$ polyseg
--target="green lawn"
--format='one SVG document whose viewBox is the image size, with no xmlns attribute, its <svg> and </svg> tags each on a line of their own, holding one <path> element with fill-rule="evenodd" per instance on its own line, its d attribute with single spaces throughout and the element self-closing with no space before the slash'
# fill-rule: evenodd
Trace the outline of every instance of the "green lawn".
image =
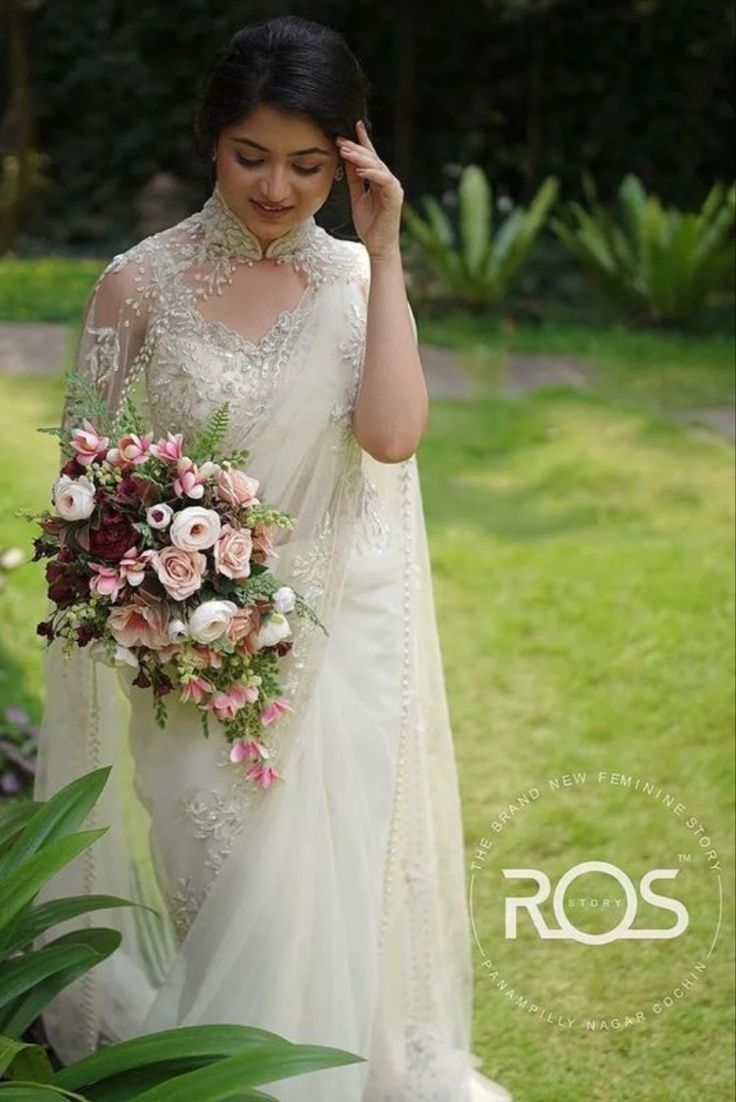
<svg viewBox="0 0 736 1102">
<path fill-rule="evenodd" d="M 584 340 L 592 341 L 607 376 L 595 395 L 557 389 L 511 402 L 492 397 L 463 403 L 434 402 L 419 459 L 464 810 L 468 862 L 482 838 L 495 842 L 474 882 L 473 913 L 480 943 L 507 982 L 550 1015 L 574 1017 L 572 1028 L 513 1006 L 475 949 L 476 993 L 475 1047 L 487 1073 L 514 1091 L 516 1102 L 661 1102 L 665 1099 L 724 1099 L 732 1097 L 733 907 L 732 889 L 733 691 L 733 446 L 717 438 L 691 434 L 655 414 L 663 395 L 671 407 L 725 402 L 729 389 L 729 347 L 724 337 L 677 338 L 609 331 L 609 341 L 578 326 L 535 347 L 582 356 Z M 679 878 L 652 887 L 687 903 L 691 926 L 677 941 L 623 940 L 595 947 L 537 938 L 522 921 L 518 940 L 504 939 L 501 868 L 533 866 L 555 880 L 576 861 L 611 860 L 636 881 L 650 868 L 679 866 Z M 0 377 L 0 483 L 3 545 L 29 545 L 34 529 L 11 513 L 20 506 L 42 507 L 55 474 L 56 440 L 32 430 L 55 422 L 62 397 L 58 382 Z M 28 564 L 14 571 L 0 603 L 0 699 L 39 714 L 41 642 L 33 628 L 45 610 L 41 564 Z M 725 895 L 723 929 L 704 976 L 683 999 L 659 1016 L 651 1009 L 707 951 L 716 921 L 717 877 L 709 876 L 693 835 L 663 801 L 595 780 L 600 770 L 650 781 L 704 822 L 720 857 Z M 490 824 L 534 785 L 545 795 L 499 833 Z M 646 1020 L 624 1029 L 593 1033 L 581 1027 L 587 1017 L 608 1018 L 640 1011 Z M 599 876 L 581 882 L 571 896 L 621 896 L 616 884 Z M 642 904 L 634 926 L 670 927 L 671 916 Z M 581 929 L 608 929 L 612 918 L 584 913 L 575 919 Z M 586 773 L 558 794 L 549 791 L 550 777 Z M 486 332 L 484 354 L 493 354 L 506 338 Z M 538 342 L 538 334 L 516 333 L 515 346 Z M 420 329 L 426 340 L 439 338 L 433 323 Z"/>
</svg>

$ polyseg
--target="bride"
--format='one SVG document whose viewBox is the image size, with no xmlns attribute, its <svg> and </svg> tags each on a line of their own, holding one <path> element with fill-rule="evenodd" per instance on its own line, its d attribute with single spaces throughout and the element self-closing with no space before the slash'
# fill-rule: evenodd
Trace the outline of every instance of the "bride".
<svg viewBox="0 0 736 1102">
<path fill-rule="evenodd" d="M 46 650 L 46 694 L 35 797 L 42 800 L 84 771 L 111 764 L 112 772 L 89 823 L 112 829 L 50 883 L 42 894 L 117 893 L 157 909 L 117 908 L 112 917 L 124 934 L 120 950 L 57 996 L 43 1014 L 47 1036 L 65 1063 L 120 1039 L 180 1025 L 228 1022 L 260 1026 L 295 1041 L 340 1047 L 365 1057 L 363 1062 L 267 1086 L 282 1102 L 498 1102 L 511 1096 L 478 1070 L 481 1062 L 471 1051 L 472 970 L 458 786 L 438 638 L 416 451 L 427 423 L 427 395 L 403 278 L 398 239 L 403 190 L 375 149 L 366 126 L 366 80 L 343 38 L 331 29 L 296 17 L 282 17 L 243 28 L 221 51 L 203 88 L 196 115 L 196 137 L 212 161 L 212 193 L 198 212 L 113 258 L 90 295 L 78 346 L 77 367 L 114 411 L 130 396 L 155 433 L 182 432 L 186 443 L 226 399 L 232 416 L 222 451 L 249 448 L 248 469 L 265 501 L 296 516 L 298 525 L 278 547 L 274 573 L 311 603 L 329 634 L 305 620 L 293 623 L 293 644 L 283 661 L 284 690 L 293 710 L 280 717 L 271 785 L 245 778 L 248 763 L 233 763 L 217 720 L 206 740 L 194 706 L 167 698 L 168 729 L 155 726 L 150 690 L 134 687 L 131 667 L 109 668 L 81 649 L 65 660 L 54 642 Z M 358 242 L 336 239 L 314 217 L 339 179 L 346 181 Z"/>
</svg>

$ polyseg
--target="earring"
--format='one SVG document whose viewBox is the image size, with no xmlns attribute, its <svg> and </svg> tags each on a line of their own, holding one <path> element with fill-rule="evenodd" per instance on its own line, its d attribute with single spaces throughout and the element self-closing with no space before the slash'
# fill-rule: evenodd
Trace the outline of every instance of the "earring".
<svg viewBox="0 0 736 1102">
<path fill-rule="evenodd" d="M 211 153 L 211 160 L 215 161 L 217 157 L 216 151 L 214 149 Z"/>
<path fill-rule="evenodd" d="M 335 173 L 335 180 L 342 180 L 344 176 L 344 171 L 342 166 L 338 166 Z"/>
</svg>

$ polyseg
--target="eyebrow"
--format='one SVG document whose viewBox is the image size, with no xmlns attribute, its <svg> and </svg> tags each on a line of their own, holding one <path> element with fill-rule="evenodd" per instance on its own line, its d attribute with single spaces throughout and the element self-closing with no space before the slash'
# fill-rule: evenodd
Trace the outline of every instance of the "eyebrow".
<svg viewBox="0 0 736 1102">
<path fill-rule="evenodd" d="M 315 146 L 308 148 L 291 152 L 287 156 L 300 156 L 315 153 L 329 156 L 330 152 Z M 272 152 L 255 141 L 245 138 L 232 138 L 231 140 L 238 143 L 252 146 L 264 152 Z"/>
</svg>

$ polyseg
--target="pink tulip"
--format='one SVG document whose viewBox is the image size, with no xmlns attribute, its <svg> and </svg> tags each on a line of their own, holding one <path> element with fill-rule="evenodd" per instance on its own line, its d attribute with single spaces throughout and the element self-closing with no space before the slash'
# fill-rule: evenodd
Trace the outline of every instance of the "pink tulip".
<svg viewBox="0 0 736 1102">
<path fill-rule="evenodd" d="M 280 779 L 281 775 L 274 767 L 258 762 L 251 767 L 246 774 L 246 778 L 254 780 L 261 785 L 264 789 L 268 789 L 275 779 Z"/>
<path fill-rule="evenodd" d="M 142 437 L 135 434 L 126 435 L 120 438 L 116 447 L 111 449 L 107 452 L 107 461 L 116 467 L 131 465 L 139 465 L 146 462 L 150 456 L 150 450 L 153 434 L 149 433 Z"/>
<path fill-rule="evenodd" d="M 275 698 L 264 707 L 261 713 L 261 723 L 265 726 L 269 725 L 277 720 L 284 712 L 292 710 L 291 705 L 283 698 Z"/>
<path fill-rule="evenodd" d="M 175 462 L 183 456 L 182 444 L 183 438 L 182 432 L 175 435 L 169 432 L 167 434 L 168 440 L 160 439 L 156 444 L 152 444 L 150 448 L 151 454 L 163 461 Z"/>
<path fill-rule="evenodd" d="M 213 692 L 215 687 L 206 678 L 196 675 L 189 679 L 182 689 L 180 697 L 181 701 L 186 702 L 192 700 L 196 703 L 200 702 L 206 693 Z"/>
<path fill-rule="evenodd" d="M 201 668 L 220 668 L 223 663 L 223 658 L 221 652 L 214 648 L 207 647 L 203 645 L 193 645 L 192 650 L 195 660 L 195 664 Z"/>
<path fill-rule="evenodd" d="M 186 496 L 193 499 L 201 499 L 204 494 L 204 484 L 207 477 L 200 474 L 195 464 L 187 457 L 180 457 L 177 462 L 178 476 L 174 483 L 175 494 L 179 497 Z"/>
<path fill-rule="evenodd" d="M 233 744 L 229 756 L 231 762 L 238 764 L 245 760 L 251 761 L 269 758 L 269 752 L 266 746 L 257 739 L 243 740 L 245 739 L 237 739 Z"/>
<path fill-rule="evenodd" d="M 89 563 L 89 568 L 95 572 L 95 576 L 89 579 L 90 592 L 105 597 L 109 597 L 113 604 L 117 599 L 125 582 L 114 568 L 101 564 Z"/>
<path fill-rule="evenodd" d="M 131 586 L 138 586 L 144 579 L 146 566 L 150 560 L 157 553 L 152 548 L 139 553 L 134 545 L 125 554 L 120 563 L 120 577 Z"/>
<path fill-rule="evenodd" d="M 106 450 L 109 442 L 109 438 L 98 434 L 89 420 L 83 419 L 84 429 L 76 429 L 72 430 L 70 443 L 75 450 L 77 461 L 85 467 L 89 466 L 95 458 Z"/>
</svg>

